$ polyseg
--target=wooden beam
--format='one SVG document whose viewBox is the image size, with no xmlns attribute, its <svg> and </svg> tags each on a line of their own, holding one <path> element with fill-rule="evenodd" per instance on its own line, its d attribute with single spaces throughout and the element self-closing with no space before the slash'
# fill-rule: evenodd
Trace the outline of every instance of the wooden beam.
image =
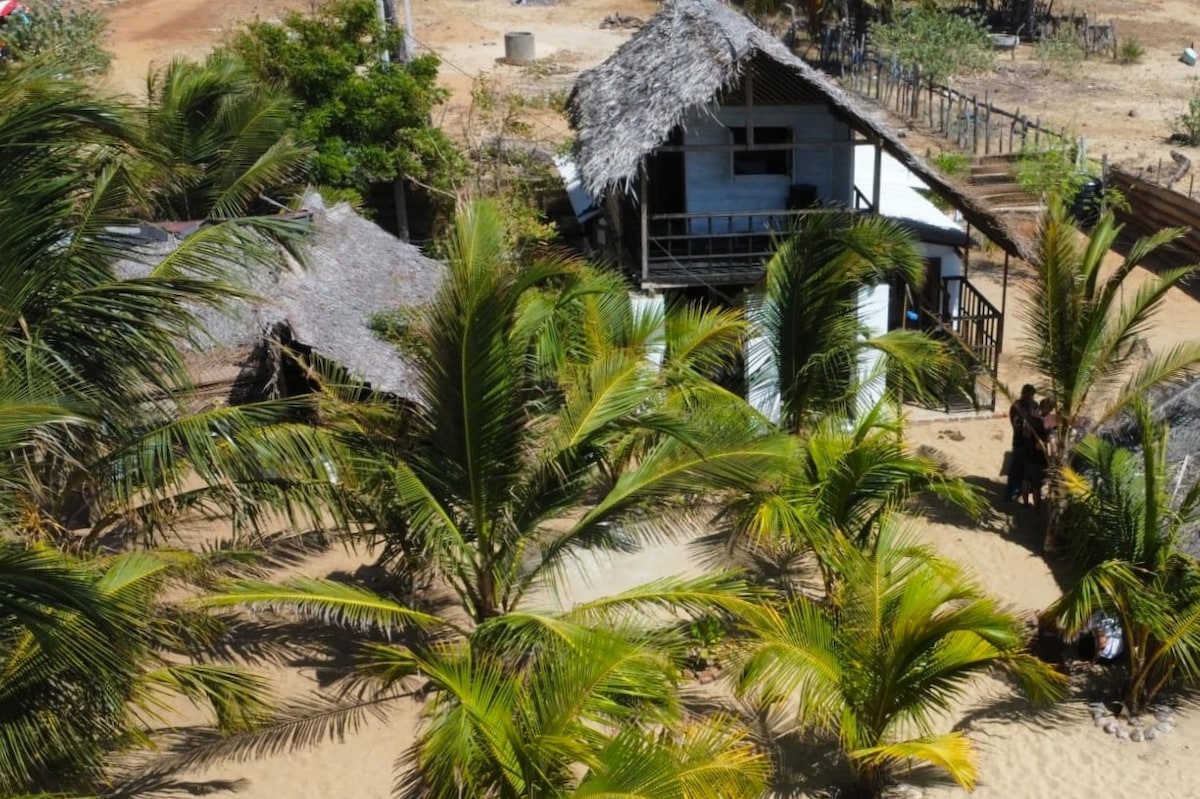
<svg viewBox="0 0 1200 799">
<path fill-rule="evenodd" d="M 654 152 L 690 152 L 759 151 L 822 150 L 845 147 L 853 147 L 855 142 L 848 140 L 816 140 L 789 143 L 756 145 L 752 147 L 748 145 L 722 144 L 696 145 L 666 145 L 656 148 Z"/>
</svg>

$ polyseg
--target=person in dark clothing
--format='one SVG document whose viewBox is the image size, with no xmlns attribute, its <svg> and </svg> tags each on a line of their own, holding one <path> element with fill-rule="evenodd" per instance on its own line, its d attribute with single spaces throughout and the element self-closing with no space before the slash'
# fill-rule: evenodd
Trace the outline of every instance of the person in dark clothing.
<svg viewBox="0 0 1200 799">
<path fill-rule="evenodd" d="M 1006 487 L 1006 499 L 1012 501 L 1021 496 L 1025 477 L 1026 451 L 1031 441 L 1031 430 L 1028 421 L 1035 413 L 1037 406 L 1035 398 L 1036 391 L 1033 385 L 1027 384 L 1022 387 L 1020 397 L 1010 406 L 1009 417 L 1012 433 L 1012 441 Z"/>
<path fill-rule="evenodd" d="M 1026 418 L 1027 434 L 1023 448 L 1023 456 L 1021 498 L 1023 504 L 1033 504 L 1040 512 L 1042 501 L 1043 486 L 1045 479 L 1045 473 L 1048 466 L 1047 445 L 1048 436 L 1040 406 L 1034 405 L 1034 411 Z"/>
</svg>

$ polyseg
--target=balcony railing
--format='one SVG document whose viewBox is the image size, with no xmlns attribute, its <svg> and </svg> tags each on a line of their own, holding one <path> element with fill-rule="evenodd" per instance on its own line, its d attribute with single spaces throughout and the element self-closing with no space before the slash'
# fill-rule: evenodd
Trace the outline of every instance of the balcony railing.
<svg viewBox="0 0 1200 799">
<path fill-rule="evenodd" d="M 673 285 L 750 283 L 762 278 L 764 264 L 775 251 L 779 237 L 787 232 L 801 216 L 820 213 L 855 213 L 847 209 L 812 209 L 746 212 L 657 214 L 649 217 L 645 245 L 647 282 Z"/>
<path fill-rule="evenodd" d="M 972 399 L 976 407 L 995 408 L 995 383 L 1001 350 L 1002 316 L 1000 310 L 981 294 L 967 278 L 959 276 L 941 277 L 938 307 L 919 309 L 919 325 L 958 344 L 970 366 L 967 386 L 949 387 L 943 399 L 947 411 L 954 409 L 964 392 Z"/>
</svg>

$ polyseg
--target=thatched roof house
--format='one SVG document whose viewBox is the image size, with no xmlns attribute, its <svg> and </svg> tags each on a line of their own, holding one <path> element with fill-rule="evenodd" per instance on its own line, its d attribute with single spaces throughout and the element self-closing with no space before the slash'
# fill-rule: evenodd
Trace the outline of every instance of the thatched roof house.
<svg viewBox="0 0 1200 799">
<path fill-rule="evenodd" d="M 779 41 L 736 10 L 713 0 L 667 0 L 659 12 L 602 64 L 580 75 L 568 102 L 568 114 L 576 135 L 575 159 L 583 185 L 595 199 L 613 191 L 636 192 L 642 160 L 667 143 L 673 131 L 699 109 L 711 109 L 744 90 L 742 79 L 752 65 L 764 78 L 754 81 L 754 103 L 782 101 L 826 104 L 837 117 L 908 167 L 941 197 L 961 211 L 964 218 L 1010 254 L 1028 259 L 1032 254 L 1032 245 L 962 186 L 936 172 L 910 150 L 890 128 L 884 111 L 869 109 L 840 89 L 830 77 L 806 64 Z"/>
<path fill-rule="evenodd" d="M 247 280 L 255 300 L 235 303 L 224 313 L 202 310 L 198 315 L 214 341 L 212 348 L 187 354 L 198 388 L 209 402 L 234 401 L 289 393 L 277 359 L 279 343 L 332 361 L 375 391 L 413 400 L 412 367 L 393 346 L 381 340 L 370 326 L 376 313 L 428 304 L 442 283 L 445 267 L 358 214 L 345 202 L 326 209 L 315 192 L 304 199 L 312 218 L 306 267 L 293 264 L 279 271 L 258 271 Z M 117 268 L 125 274 L 145 273 L 147 263 L 166 255 L 174 245 L 170 241 L 154 245 L 136 264 L 125 262 Z"/>
</svg>

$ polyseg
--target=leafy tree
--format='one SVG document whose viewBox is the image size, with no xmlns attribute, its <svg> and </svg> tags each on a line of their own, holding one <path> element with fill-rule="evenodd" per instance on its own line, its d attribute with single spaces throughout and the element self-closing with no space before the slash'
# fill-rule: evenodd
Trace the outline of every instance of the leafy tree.
<svg viewBox="0 0 1200 799">
<path fill-rule="evenodd" d="M 375 0 L 331 0 L 310 17 L 291 12 L 281 24 L 256 21 L 235 35 L 228 46 L 250 66 L 259 80 L 288 89 L 297 100 L 294 122 L 297 137 L 316 146 L 311 178 L 319 185 L 363 191 L 372 183 L 390 182 L 402 176 L 449 191 L 460 171 L 460 157 L 451 141 L 431 121 L 431 110 L 447 96 L 436 84 L 438 60 L 433 54 L 422 55 L 405 64 L 382 59 L 381 54 L 395 50 L 403 34 L 397 29 L 385 29 L 378 20 Z"/>
<path fill-rule="evenodd" d="M 1110 212 L 1103 214 L 1083 246 L 1062 202 L 1052 199 L 1040 226 L 1032 284 L 1022 310 L 1028 332 L 1020 350 L 1024 362 L 1037 376 L 1040 389 L 1054 398 L 1058 420 L 1047 475 L 1055 499 L 1047 532 L 1047 545 L 1052 547 L 1062 495 L 1055 489 L 1056 477 L 1072 459 L 1081 428 L 1109 421 L 1155 388 L 1190 374 L 1200 363 L 1200 343 L 1182 343 L 1138 363 L 1135 354 L 1143 333 L 1147 330 L 1168 292 L 1195 273 L 1195 268 L 1163 269 L 1134 292 L 1127 285 L 1136 267 L 1160 247 L 1180 237 L 1181 231 L 1169 229 L 1136 241 L 1119 267 L 1108 273 L 1104 262 L 1121 230 Z"/>
<path fill-rule="evenodd" d="M 745 630 L 750 637 L 749 652 L 736 678 L 738 690 L 761 706 L 785 711 L 799 729 L 814 729 L 836 733 L 862 796 L 880 796 L 892 768 L 915 760 L 945 771 L 957 782 L 970 790 L 977 779 L 971 744 L 962 731 L 935 733 L 934 721 L 974 678 L 999 666 L 1017 678 L 1032 698 L 1045 701 L 1058 695 L 1062 677 L 1023 650 L 1023 624 L 963 576 L 959 568 L 904 540 L 891 529 L 883 531 L 871 552 L 845 545 L 838 553 L 838 590 L 824 602 L 793 594 L 782 607 L 765 606 L 749 616 Z"/>
<path fill-rule="evenodd" d="M 91 560 L 77 560 L 45 548 L 25 549 L 10 542 L 0 544 L 0 721 L 0 789 L 6 793 L 99 789 L 108 760 L 114 752 L 147 743 L 147 726 L 161 709 L 163 698 L 174 694 L 210 705 L 219 728 L 227 732 L 247 729 L 267 717 L 262 681 L 235 668 L 180 660 L 198 643 L 212 640 L 224 629 L 217 619 L 164 600 L 167 591 L 202 576 L 213 564 L 185 553 L 133 553 Z"/>
<path fill-rule="evenodd" d="M 11 417 L 0 474 L 8 490 L 0 494 L 0 514 L 19 533 L 65 540 L 72 529 L 90 532 L 161 530 L 168 521 L 191 507 L 218 514 L 238 509 L 254 520 L 254 502 L 284 510 L 307 504 L 312 519 L 332 488 L 315 459 L 322 437 L 292 422 L 296 405 L 273 403 L 192 413 L 188 406 L 190 383 L 180 346 L 204 347 L 209 343 L 194 314 L 243 295 L 238 269 L 270 268 L 280 256 L 271 238 L 298 234 L 294 224 L 271 218 L 239 219 L 199 229 L 157 264 L 137 264 L 146 255 L 116 231 L 131 222 L 126 211 L 137 197 L 136 179 L 123 168 L 136 156 L 139 140 L 124 109 L 50 67 L 14 65 L 0 72 L 0 145 L 7 157 L 0 179 L 0 289 L 8 299 L 0 313 L 1 405 L 38 411 Z"/>
<path fill-rule="evenodd" d="M 228 52 L 216 52 L 200 64 L 178 59 L 148 76 L 145 115 L 145 146 L 150 156 L 150 213 L 154 219 L 183 220 L 242 216 L 261 206 L 260 194 L 275 195 L 284 200 L 296 189 L 306 173 L 312 150 L 292 138 L 293 101 L 283 89 L 264 83 Z"/>
<path fill-rule="evenodd" d="M 79 77 L 107 72 L 113 57 L 103 46 L 107 27 L 103 14 L 97 9 L 84 6 L 66 6 L 56 2 L 32 3 L 28 8 L 10 15 L 8 26 L 3 30 L 3 45 L 14 58 L 25 61 L 35 59 L 56 65 L 59 70 L 67 70 Z"/>
<path fill-rule="evenodd" d="M 1184 537 L 1200 520 L 1200 480 L 1185 488 L 1178 506 L 1172 502 L 1173 482 L 1166 461 L 1167 426 L 1154 420 L 1146 404 L 1134 404 L 1132 421 L 1140 453 L 1094 435 L 1083 440 L 1076 450 L 1075 467 L 1064 472 L 1063 483 L 1068 504 L 1065 529 L 1070 530 L 1069 544 L 1086 572 L 1048 612 L 1069 635 L 1087 631 L 1094 613 L 1115 616 L 1121 623 L 1128 656 L 1128 677 L 1124 684 L 1124 701 L 1131 712 L 1139 713 L 1173 682 L 1194 681 L 1200 674 L 1200 565 L 1180 547 Z"/>
<path fill-rule="evenodd" d="M 957 364 L 947 345 L 919 331 L 895 330 L 865 339 L 857 314 L 859 289 L 896 277 L 917 287 L 925 280 L 925 267 L 912 236 L 891 221 L 878 217 L 857 217 L 832 213 L 808 215 L 780 245 L 767 264 L 765 292 L 756 321 L 770 348 L 773 371 L 779 379 L 783 428 L 795 432 L 830 411 L 846 412 L 863 383 L 855 377 L 861 356 L 867 352 L 881 353 L 889 379 L 903 387 L 907 396 L 929 396 L 949 382 Z"/>
</svg>

